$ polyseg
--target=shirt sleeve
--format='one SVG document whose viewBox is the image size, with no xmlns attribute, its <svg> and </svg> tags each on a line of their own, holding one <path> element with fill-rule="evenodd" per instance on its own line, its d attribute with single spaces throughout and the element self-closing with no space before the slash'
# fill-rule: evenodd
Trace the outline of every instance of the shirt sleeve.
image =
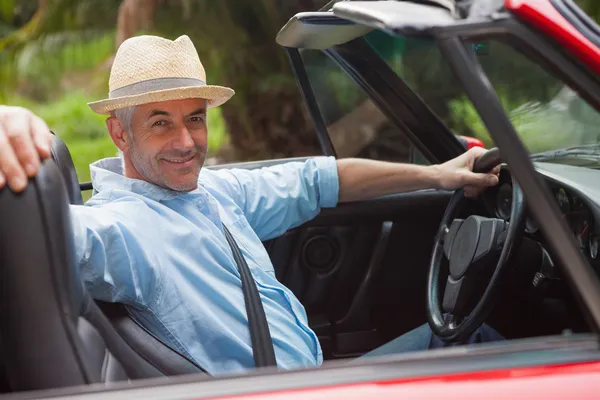
<svg viewBox="0 0 600 400">
<path fill-rule="evenodd" d="M 292 162 L 254 170 L 234 169 L 225 169 L 216 171 L 218 183 L 238 205 L 243 211 L 248 221 L 261 240 L 266 240 L 279 236 L 288 230 L 298 226 L 312 219 L 320 212 L 321 208 L 335 207 L 338 201 L 339 189 L 339 183 L 337 163 L 334 157 L 317 157 L 309 159 L 304 162 Z"/>
<path fill-rule="evenodd" d="M 153 243 L 158 235 L 144 237 L 143 231 L 152 232 L 156 230 L 141 226 L 134 233 L 127 225 L 128 217 L 112 204 L 99 207 L 94 207 L 73 205 L 70 207 L 75 249 L 75 260 L 87 289 L 93 298 L 110 302 L 120 302 L 145 306 L 149 305 L 155 297 L 160 284 L 158 262 L 146 249 L 159 248 Z M 136 227 L 137 223 L 128 225 Z"/>
</svg>

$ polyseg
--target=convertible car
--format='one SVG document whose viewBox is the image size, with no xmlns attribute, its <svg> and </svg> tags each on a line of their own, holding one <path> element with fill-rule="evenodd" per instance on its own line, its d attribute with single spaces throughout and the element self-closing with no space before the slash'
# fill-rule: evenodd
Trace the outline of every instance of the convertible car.
<svg viewBox="0 0 600 400">
<path fill-rule="evenodd" d="M 97 302 L 88 295 L 73 264 L 68 203 L 82 203 L 81 190 L 94 190 L 89 183 L 78 182 L 67 148 L 56 135 L 52 155 L 24 193 L 18 195 L 5 188 L 0 197 L 0 398 L 250 398 L 254 399 L 529 398 L 596 398 L 600 392 L 600 255 L 600 27 L 572 0 L 416 0 L 408 1 L 332 1 L 321 10 L 296 14 L 281 30 L 276 39 L 287 54 L 324 155 L 351 156 L 424 164 L 444 162 L 466 151 L 457 134 L 474 137 L 490 149 L 474 167 L 482 172 L 501 164 L 500 184 L 474 199 L 466 199 L 461 191 L 423 190 L 329 208 L 307 224 L 265 243 L 279 278 L 299 297 L 320 340 L 326 362 L 320 368 L 288 371 L 260 368 L 243 375 L 211 377 L 200 366 L 160 341 L 133 318 L 125 305 Z M 360 358 L 365 353 L 426 322 L 448 347 L 436 350 Z M 485 321 L 508 340 L 464 346 L 464 339 Z M 290 160 L 271 160 L 210 168 L 258 168 Z"/>
</svg>

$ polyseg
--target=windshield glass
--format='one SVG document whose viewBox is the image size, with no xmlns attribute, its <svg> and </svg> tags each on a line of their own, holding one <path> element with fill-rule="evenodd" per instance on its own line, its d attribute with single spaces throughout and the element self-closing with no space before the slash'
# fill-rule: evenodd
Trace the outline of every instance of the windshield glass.
<svg viewBox="0 0 600 400">
<path fill-rule="evenodd" d="M 600 139 L 600 114 L 586 103 L 582 98 L 559 79 L 513 48 L 501 42 L 491 40 L 480 42 L 465 42 L 466 47 L 481 64 L 525 146 L 537 160 L 593 167 L 600 166 L 600 152 L 597 145 Z M 373 31 L 363 37 L 366 41 L 456 135 L 475 137 L 483 141 L 487 148 L 495 146 L 484 124 L 442 55 L 435 41 L 428 38 L 400 37 L 392 36 L 380 31 Z M 310 50 L 311 58 L 305 54 L 304 58 L 315 94 L 327 122 L 337 119 L 344 109 L 340 104 L 353 108 L 368 98 L 350 80 L 335 63 L 321 60 L 317 69 L 315 58 L 326 59 L 325 55 L 315 50 Z"/>
<path fill-rule="evenodd" d="M 399 162 L 417 162 L 421 164 L 429 163 L 411 143 L 402 129 L 394 124 L 376 107 L 374 103 L 348 75 L 331 59 L 319 50 L 302 49 L 300 52 L 318 105 L 338 157 L 356 157 Z"/>
</svg>

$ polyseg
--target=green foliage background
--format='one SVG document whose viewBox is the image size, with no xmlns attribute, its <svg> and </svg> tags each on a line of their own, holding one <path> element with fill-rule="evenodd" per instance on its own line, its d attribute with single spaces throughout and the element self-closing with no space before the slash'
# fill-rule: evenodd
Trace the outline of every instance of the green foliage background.
<svg viewBox="0 0 600 400">
<path fill-rule="evenodd" d="M 115 29 L 120 0 L 48 0 L 44 15 L 39 14 L 38 0 L 0 0 L 0 104 L 20 105 L 27 107 L 42 117 L 67 144 L 72 151 L 80 181 L 89 179 L 89 163 L 100 158 L 114 155 L 117 151 L 106 133 L 105 117 L 94 114 L 87 106 L 88 102 L 104 98 L 107 94 L 110 60 L 115 52 Z M 269 92 L 286 90 L 298 97 L 294 80 L 289 72 L 284 54 L 274 42 L 275 34 L 289 15 L 282 15 L 283 5 L 280 0 L 264 0 L 252 2 L 173 0 L 161 3 L 153 32 L 172 39 L 185 33 L 194 40 L 211 81 L 235 87 L 237 93 L 231 103 L 243 124 L 251 128 L 251 113 L 246 105 L 248 97 L 259 98 Z M 229 131 L 221 109 L 210 109 L 209 114 L 209 157 L 215 156 L 229 140 Z M 257 79 L 259 70 L 267 79 Z"/>
<path fill-rule="evenodd" d="M 294 150 L 309 151 L 316 145 L 311 126 L 284 116 L 299 114 L 302 110 L 297 88 L 284 54 L 274 42 L 275 35 L 288 18 L 297 12 L 317 9 L 327 1 L 260 0 L 254 1 L 232 0 L 170 0 L 162 3 L 152 32 L 172 39 L 184 33 L 193 39 L 212 81 L 234 87 L 237 93 L 227 108 L 209 110 L 209 156 L 215 155 L 234 142 L 245 159 L 291 155 Z M 89 163 L 100 158 L 114 155 L 117 151 L 106 133 L 104 117 L 95 114 L 87 107 L 88 102 L 106 97 L 110 59 L 115 51 L 115 27 L 120 0 L 0 0 L 0 103 L 25 106 L 39 114 L 72 150 L 79 178 L 89 180 Z M 526 60 L 512 56 L 502 57 L 503 46 L 493 46 L 494 57 L 479 59 L 530 150 L 535 151 L 571 143 L 574 130 L 582 138 L 595 135 L 563 118 L 547 105 L 560 94 L 561 86 L 557 80 L 542 71 L 532 71 Z M 457 134 L 480 137 L 488 146 L 492 144 L 486 129 L 435 46 L 425 39 L 398 40 L 382 34 L 370 36 L 371 43 L 397 72 Z M 330 88 L 331 101 L 322 105 L 333 115 L 364 98 L 365 94 L 348 85 L 348 77 L 339 70 L 328 70 L 318 79 Z M 600 0 L 575 0 L 597 22 L 600 15 Z M 509 89 L 505 78 L 508 70 L 511 75 L 511 85 L 519 90 Z M 302 136 L 301 131 L 308 132 L 310 140 L 292 141 Z M 37 8 L 43 1 L 47 6 L 42 15 Z M 275 134 L 259 136 L 270 130 Z"/>
</svg>

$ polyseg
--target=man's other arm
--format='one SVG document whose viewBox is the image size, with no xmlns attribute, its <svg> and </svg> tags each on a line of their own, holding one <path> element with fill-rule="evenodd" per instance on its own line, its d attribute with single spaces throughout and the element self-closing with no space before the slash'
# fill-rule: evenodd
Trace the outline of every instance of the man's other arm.
<svg viewBox="0 0 600 400">
<path fill-rule="evenodd" d="M 315 157 L 302 162 L 291 162 L 254 170 L 234 169 L 226 169 L 215 171 L 215 183 L 220 189 L 225 191 L 242 210 L 252 228 L 263 241 L 279 236 L 288 230 L 314 218 L 322 208 L 333 207 L 337 204 L 339 183 L 336 160 L 332 157 Z"/>
<path fill-rule="evenodd" d="M 343 159 L 337 161 L 339 178 L 339 202 L 346 202 L 366 200 L 386 195 L 425 189 L 446 189 L 451 190 L 464 188 L 467 196 L 475 196 L 485 188 L 497 184 L 499 168 L 496 168 L 488 173 L 472 173 L 474 162 L 487 151 L 481 148 L 473 148 L 460 156 L 443 164 L 426 166 L 377 161 L 364 159 Z"/>
<path fill-rule="evenodd" d="M 352 158 L 337 160 L 331 157 L 316 157 L 303 162 L 293 162 L 256 170 L 221 170 L 216 172 L 219 177 L 219 183 L 242 209 L 251 225 L 262 241 L 279 236 L 288 230 L 314 218 L 322 208 L 334 207 L 340 202 L 345 202 L 366 200 L 389 194 L 432 188 L 454 189 L 463 187 L 468 195 L 473 196 L 488 186 L 492 186 L 498 183 L 498 168 L 487 174 L 477 174 L 472 172 L 473 164 L 486 150 L 475 148 L 452 160 L 440 165 L 424 166 Z"/>
</svg>

